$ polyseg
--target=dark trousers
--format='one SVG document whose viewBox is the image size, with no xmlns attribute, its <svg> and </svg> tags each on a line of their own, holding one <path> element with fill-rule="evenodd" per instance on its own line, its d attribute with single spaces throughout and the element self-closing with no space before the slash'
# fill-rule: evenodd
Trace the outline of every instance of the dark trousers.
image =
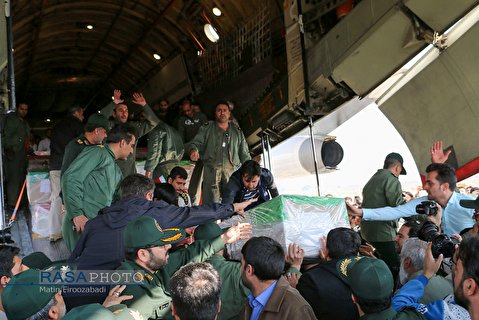
<svg viewBox="0 0 479 320">
<path fill-rule="evenodd" d="M 7 205 L 10 207 L 14 207 L 15 206 L 20 193 L 21 189 L 26 178 L 27 168 L 27 161 L 25 153 L 16 153 L 16 154 L 5 157 L 5 184 Z M 25 190 L 24 195 L 25 197 Z"/>
<path fill-rule="evenodd" d="M 394 241 L 388 241 L 384 242 L 370 242 L 376 249 L 376 253 L 379 259 L 383 260 L 386 263 L 390 270 L 396 283 L 396 279 L 399 273 L 400 261 L 399 255 L 397 254 Z"/>
</svg>

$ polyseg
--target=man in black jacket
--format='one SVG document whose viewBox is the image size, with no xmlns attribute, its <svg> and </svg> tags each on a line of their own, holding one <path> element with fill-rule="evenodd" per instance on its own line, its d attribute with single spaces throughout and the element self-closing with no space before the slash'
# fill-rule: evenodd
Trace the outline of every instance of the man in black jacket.
<svg viewBox="0 0 479 320">
<path fill-rule="evenodd" d="M 49 215 L 49 220 L 50 240 L 55 241 L 62 237 L 61 228 L 61 220 L 62 202 L 60 196 L 61 186 L 60 179 L 62 163 L 66 145 L 73 139 L 83 133 L 84 126 L 82 122 L 84 121 L 83 109 L 80 105 L 69 108 L 69 115 L 64 119 L 60 121 L 53 127 L 50 145 L 49 171 L 51 190 L 50 200 L 51 202 L 51 207 Z"/>
<path fill-rule="evenodd" d="M 254 160 L 246 160 L 239 169 L 232 174 L 228 182 L 222 195 L 222 204 L 231 204 L 257 198 L 257 201 L 246 208 L 245 210 L 248 210 L 279 195 L 271 172 L 267 169 L 263 168 Z"/>
<path fill-rule="evenodd" d="M 155 185 L 151 179 L 139 174 L 133 174 L 126 177 L 120 184 L 120 200 L 101 210 L 97 217 L 88 221 L 68 261 L 76 264 L 79 270 L 114 270 L 119 266 L 124 258 L 124 254 L 122 230 L 129 222 L 143 216 L 154 217 L 162 228 L 168 228 L 172 227 L 185 228 L 212 222 L 218 219 L 228 218 L 236 212 L 241 212 L 252 202 L 235 203 L 231 205 L 213 204 L 182 208 L 170 205 L 163 201 L 151 201 Z"/>
<path fill-rule="evenodd" d="M 305 272 L 300 278 L 296 288 L 312 307 L 318 320 L 325 319 L 359 319 L 358 310 L 351 300 L 351 291 L 349 287 L 340 277 L 337 271 L 336 264 L 342 258 L 358 255 L 361 240 L 358 234 L 349 228 L 337 228 L 331 230 L 327 236 L 325 252 L 326 262 Z"/>
</svg>

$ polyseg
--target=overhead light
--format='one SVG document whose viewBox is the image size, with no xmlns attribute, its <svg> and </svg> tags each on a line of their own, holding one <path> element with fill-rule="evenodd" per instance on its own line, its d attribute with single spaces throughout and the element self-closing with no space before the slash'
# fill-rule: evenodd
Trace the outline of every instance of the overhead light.
<svg viewBox="0 0 479 320">
<path fill-rule="evenodd" d="M 93 25 L 89 24 L 87 26 L 86 24 L 86 28 L 89 30 L 92 30 L 94 28 Z"/>
<path fill-rule="evenodd" d="M 158 53 L 154 53 L 153 55 L 154 59 L 159 60 L 161 59 L 161 57 Z"/>
<path fill-rule="evenodd" d="M 213 14 L 216 16 L 221 16 L 222 14 L 221 10 L 219 8 L 215 7 L 212 9 Z"/>
<path fill-rule="evenodd" d="M 47 122 L 51 122 L 51 119 L 48 118 L 44 121 Z"/>
<path fill-rule="evenodd" d="M 216 30 L 210 23 L 204 25 L 204 31 L 207 37 L 211 42 L 215 43 L 219 40 L 219 36 Z"/>
</svg>

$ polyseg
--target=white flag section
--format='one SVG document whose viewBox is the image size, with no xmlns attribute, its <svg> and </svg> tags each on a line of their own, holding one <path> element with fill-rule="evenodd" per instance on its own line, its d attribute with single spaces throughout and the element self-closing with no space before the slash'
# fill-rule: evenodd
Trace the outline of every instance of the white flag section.
<svg viewBox="0 0 479 320">
<path fill-rule="evenodd" d="M 350 228 L 349 224 L 345 202 L 343 198 L 298 196 L 288 195 L 281 195 L 248 211 L 246 219 L 236 216 L 223 222 L 222 227 L 228 226 L 232 225 L 238 221 L 252 223 L 253 236 L 266 236 L 274 239 L 282 245 L 286 252 L 289 244 L 293 242 L 297 244 L 303 248 L 305 252 L 305 258 L 318 258 L 321 247 L 320 239 L 324 236 L 332 229 L 339 227 L 345 227 Z M 232 244 L 227 247 L 232 259 L 241 259 L 241 249 L 246 241 L 239 241 L 236 243 Z"/>
</svg>

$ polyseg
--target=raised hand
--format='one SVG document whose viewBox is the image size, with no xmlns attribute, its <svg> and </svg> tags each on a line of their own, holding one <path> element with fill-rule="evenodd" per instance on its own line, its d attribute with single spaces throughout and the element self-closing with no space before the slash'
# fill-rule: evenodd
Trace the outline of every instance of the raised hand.
<svg viewBox="0 0 479 320">
<path fill-rule="evenodd" d="M 113 101 L 115 104 L 119 104 L 124 102 L 123 98 L 122 100 L 121 97 L 121 90 L 117 89 L 115 89 L 114 92 L 113 97 Z"/>
<path fill-rule="evenodd" d="M 252 229 L 251 224 L 247 223 L 237 223 L 236 225 L 231 227 L 221 236 L 223 240 L 226 244 L 230 244 L 235 242 L 239 240 L 245 240 L 250 238 L 252 234 Z"/>
<path fill-rule="evenodd" d="M 432 147 L 431 148 L 431 162 L 434 163 L 445 163 L 447 160 L 451 152 L 451 150 L 444 152 L 443 145 L 443 141 L 439 140 L 435 142 L 434 142 Z"/>
<path fill-rule="evenodd" d="M 294 243 L 290 243 L 288 247 L 288 252 L 286 256 L 285 255 L 286 262 L 287 262 L 293 267 L 299 270 L 300 270 L 304 257 L 304 249 L 303 249 L 298 245 Z"/>
<path fill-rule="evenodd" d="M 133 92 L 133 97 L 132 102 L 139 105 L 144 106 L 147 104 L 146 100 L 143 96 L 141 92 L 135 92 L 134 94 Z"/>
</svg>

